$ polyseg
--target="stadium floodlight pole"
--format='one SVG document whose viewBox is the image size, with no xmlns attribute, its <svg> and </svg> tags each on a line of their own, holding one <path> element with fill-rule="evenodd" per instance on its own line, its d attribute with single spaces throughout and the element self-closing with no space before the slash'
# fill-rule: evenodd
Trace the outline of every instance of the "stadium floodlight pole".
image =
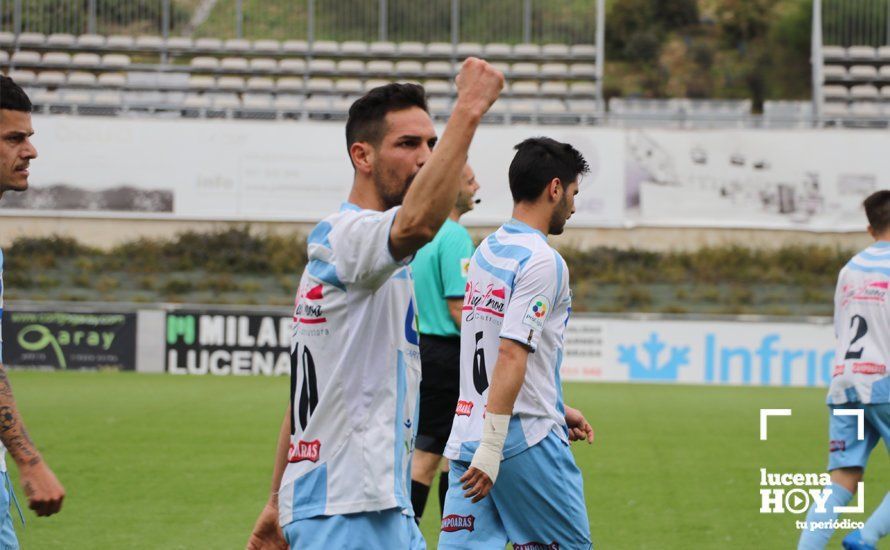
<svg viewBox="0 0 890 550">
<path fill-rule="evenodd" d="M 823 95 L 822 93 L 823 71 L 822 31 L 822 4 L 821 0 L 814 0 L 813 5 L 811 41 L 812 96 L 814 123 L 817 127 L 821 127 L 823 123 L 822 114 Z"/>
<path fill-rule="evenodd" d="M 307 36 L 308 48 L 307 48 L 311 56 L 314 40 L 314 30 L 315 23 L 314 19 L 315 11 L 315 0 L 307 0 Z"/>
<path fill-rule="evenodd" d="M 603 98 L 603 83 L 605 52 L 605 0 L 597 0 L 596 29 L 596 83 L 595 81 L 596 93 L 597 111 L 603 116 L 605 108 Z"/>
</svg>

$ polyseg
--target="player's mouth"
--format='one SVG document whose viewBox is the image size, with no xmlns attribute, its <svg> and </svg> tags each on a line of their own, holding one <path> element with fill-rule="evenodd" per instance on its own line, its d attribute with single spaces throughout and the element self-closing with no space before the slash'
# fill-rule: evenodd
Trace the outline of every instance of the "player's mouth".
<svg viewBox="0 0 890 550">
<path fill-rule="evenodd" d="M 30 174 L 29 169 L 29 165 L 25 165 L 20 167 L 15 168 L 14 172 L 27 178 Z"/>
</svg>

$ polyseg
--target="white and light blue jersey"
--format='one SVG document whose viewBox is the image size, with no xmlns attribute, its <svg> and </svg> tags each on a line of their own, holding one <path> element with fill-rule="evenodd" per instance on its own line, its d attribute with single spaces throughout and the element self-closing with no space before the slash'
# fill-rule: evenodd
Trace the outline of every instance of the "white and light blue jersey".
<svg viewBox="0 0 890 550">
<path fill-rule="evenodd" d="M 828 398 L 828 404 L 841 404 L 851 402 L 874 404 L 890 402 L 890 378 L 888 378 L 887 365 L 890 360 L 890 242 L 878 241 L 852 258 L 840 271 L 835 297 L 834 321 L 836 337 L 836 354 Z"/>
<path fill-rule="evenodd" d="M 552 431 L 563 441 L 568 441 L 560 378 L 565 332 L 571 307 L 568 272 L 564 259 L 548 244 L 544 234 L 517 220 L 511 220 L 482 242 L 471 259 L 462 314 L 460 370 L 460 395 L 445 456 L 453 460 L 470 461 L 479 443 L 490 383 L 502 337 L 514 340 L 530 349 L 524 381 L 515 402 L 503 453 L 506 459 L 540 442 Z"/>
<path fill-rule="evenodd" d="M 284 526 L 295 520 L 322 515 L 336 515 L 398 508 L 413 516 L 410 500 L 410 465 L 417 425 L 420 366 L 412 275 L 407 265 L 411 258 L 396 262 L 389 251 L 389 235 L 398 207 L 384 212 L 363 210 L 347 202 L 340 211 L 319 222 L 308 238 L 308 263 L 301 277 L 293 319 L 291 375 L 292 433 L 287 465 L 279 489 L 280 524 Z"/>
</svg>

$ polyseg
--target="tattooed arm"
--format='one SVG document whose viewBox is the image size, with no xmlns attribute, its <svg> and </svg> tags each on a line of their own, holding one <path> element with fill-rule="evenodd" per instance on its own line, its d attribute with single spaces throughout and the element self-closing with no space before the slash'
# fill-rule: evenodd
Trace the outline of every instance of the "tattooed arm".
<svg viewBox="0 0 890 550">
<path fill-rule="evenodd" d="M 38 516 L 49 516 L 59 511 L 65 494 L 62 486 L 50 468 L 46 465 L 27 432 L 17 408 L 5 368 L 0 363 L 0 439 L 18 466 L 20 474 L 20 480 L 29 501 L 29 507 L 36 512 Z"/>
</svg>

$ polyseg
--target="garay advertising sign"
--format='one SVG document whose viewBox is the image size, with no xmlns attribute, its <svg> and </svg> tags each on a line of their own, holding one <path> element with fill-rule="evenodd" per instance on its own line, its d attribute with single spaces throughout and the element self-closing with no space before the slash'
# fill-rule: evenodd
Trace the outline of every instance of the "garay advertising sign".
<svg viewBox="0 0 890 550">
<path fill-rule="evenodd" d="M 93 370 L 100 369 L 134 370 L 136 353 L 136 313 L 79 313 L 65 312 L 3 311 L 3 360 L 5 365 L 21 368 Z"/>
</svg>

